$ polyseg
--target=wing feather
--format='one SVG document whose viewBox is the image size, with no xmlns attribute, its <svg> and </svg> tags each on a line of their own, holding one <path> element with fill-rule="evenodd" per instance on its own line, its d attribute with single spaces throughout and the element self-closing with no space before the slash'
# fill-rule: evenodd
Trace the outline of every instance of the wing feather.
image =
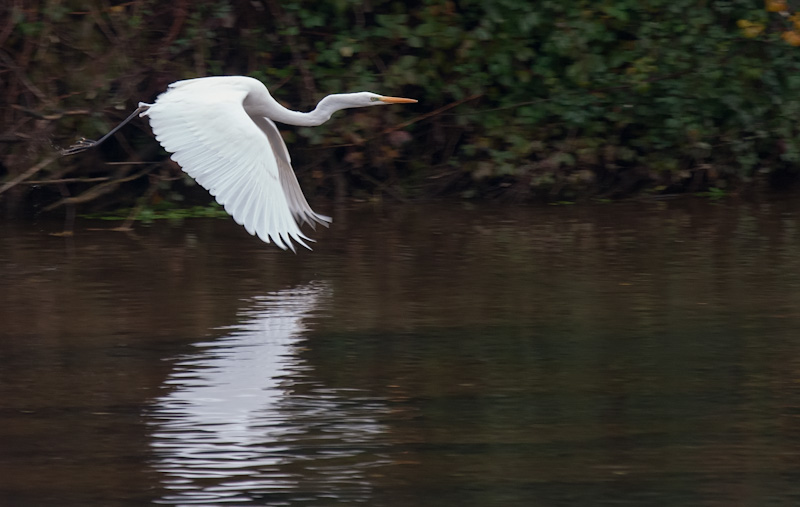
<svg viewBox="0 0 800 507">
<path fill-rule="evenodd" d="M 317 222 L 327 227 L 333 219 L 316 213 L 312 210 L 303 194 L 291 164 L 291 159 L 287 148 L 274 122 L 264 117 L 252 117 L 253 121 L 266 135 L 276 156 L 281 184 L 292 214 L 297 221 L 307 223 L 314 228 Z"/>
<path fill-rule="evenodd" d="M 247 232 L 283 249 L 294 248 L 293 242 L 308 248 L 304 240 L 310 240 L 300 231 L 297 219 L 325 223 L 331 220 L 314 213 L 303 196 L 288 160 L 288 154 L 277 130 L 272 123 L 273 133 L 264 129 L 262 122 L 256 123 L 245 111 L 243 103 L 249 91 L 246 87 L 220 81 L 201 81 L 187 80 L 176 86 L 172 86 L 145 112 L 157 140 L 185 172 L 211 193 L 237 223 L 244 226 Z M 287 195 L 287 184 L 291 189 Z"/>
</svg>

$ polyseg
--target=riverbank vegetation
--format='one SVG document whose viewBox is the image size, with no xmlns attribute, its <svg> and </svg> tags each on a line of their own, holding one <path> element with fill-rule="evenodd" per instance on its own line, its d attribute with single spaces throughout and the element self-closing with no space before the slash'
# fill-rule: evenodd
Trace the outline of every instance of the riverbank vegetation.
<svg viewBox="0 0 800 507">
<path fill-rule="evenodd" d="M 345 0 L 326 2 L 256 0 L 86 2 L 10 0 L 10 8 L 0 18 L 0 196 L 8 212 L 51 210 L 74 204 L 87 211 L 208 200 L 160 149 L 144 120 L 137 120 L 102 147 L 71 157 L 57 157 L 57 150 L 82 137 L 97 138 L 127 116 L 139 101 L 151 101 L 174 80 L 217 74 L 245 74 L 261 79 L 281 103 L 305 111 L 327 93 L 365 90 L 420 99 L 413 107 L 345 111 L 320 128 L 281 127 L 306 194 L 334 198 L 388 198 L 400 200 L 444 195 L 477 198 L 558 201 L 683 192 L 729 192 L 794 181 L 800 159 L 800 15 L 785 1 L 618 0 L 605 2 L 428 0 L 410 2 Z"/>
</svg>

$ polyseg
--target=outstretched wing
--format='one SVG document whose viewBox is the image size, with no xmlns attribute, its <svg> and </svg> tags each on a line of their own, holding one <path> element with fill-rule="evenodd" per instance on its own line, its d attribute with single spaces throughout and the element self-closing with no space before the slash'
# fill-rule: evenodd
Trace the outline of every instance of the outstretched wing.
<svg viewBox="0 0 800 507">
<path fill-rule="evenodd" d="M 149 117 L 151 126 L 157 140 L 185 172 L 211 193 L 232 217 L 250 233 L 283 249 L 294 248 L 292 240 L 309 249 L 304 240 L 312 241 L 303 234 L 294 218 L 290 203 L 297 200 L 297 196 L 287 197 L 275 151 L 267 135 L 246 113 L 243 105 L 248 89 L 217 81 L 208 86 L 203 85 L 172 87 L 158 97 L 155 103 L 143 114 Z M 311 211 L 301 193 L 302 203 Z"/>
<path fill-rule="evenodd" d="M 327 227 L 332 222 L 331 218 L 314 212 L 309 205 L 303 194 L 294 171 L 291 166 L 291 159 L 287 148 L 274 122 L 265 117 L 250 117 L 265 134 L 269 140 L 278 164 L 280 179 L 290 210 L 298 223 L 307 223 L 313 228 L 319 223 Z"/>
</svg>

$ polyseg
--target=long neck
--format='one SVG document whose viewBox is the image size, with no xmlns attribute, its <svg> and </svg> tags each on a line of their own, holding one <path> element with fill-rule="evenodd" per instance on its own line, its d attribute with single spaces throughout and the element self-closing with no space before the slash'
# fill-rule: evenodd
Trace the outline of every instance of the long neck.
<svg viewBox="0 0 800 507">
<path fill-rule="evenodd" d="M 333 94 L 325 97 L 318 103 L 315 109 L 309 112 L 301 112 L 288 109 L 282 106 L 269 95 L 269 100 L 263 101 L 253 110 L 254 113 L 265 116 L 276 122 L 292 125 L 303 126 L 318 126 L 330 119 L 331 115 L 335 112 L 352 106 L 344 104 L 341 99 L 344 94 Z"/>
</svg>

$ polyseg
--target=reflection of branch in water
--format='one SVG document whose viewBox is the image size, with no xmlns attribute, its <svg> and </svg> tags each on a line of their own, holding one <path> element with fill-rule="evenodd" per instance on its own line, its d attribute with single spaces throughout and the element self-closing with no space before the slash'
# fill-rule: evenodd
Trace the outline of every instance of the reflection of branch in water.
<svg viewBox="0 0 800 507">
<path fill-rule="evenodd" d="M 345 397 L 333 390 L 318 386 L 304 373 L 308 368 L 295 354 L 304 329 L 303 318 L 313 311 L 326 290 L 324 286 L 311 285 L 296 289 L 278 292 L 255 300 L 253 307 L 225 338 L 198 345 L 202 351 L 181 361 L 165 383 L 174 390 L 156 400 L 151 414 L 152 446 L 158 458 L 154 467 L 166 476 L 164 486 L 172 492 L 159 503 L 174 504 L 193 503 L 245 502 L 297 495 L 328 495 L 335 490 L 354 500 L 368 498 L 370 489 L 361 471 L 352 468 L 353 457 L 364 452 L 384 430 L 374 420 L 375 413 L 381 413 L 383 406 L 375 401 L 354 399 L 352 391 Z"/>
</svg>

